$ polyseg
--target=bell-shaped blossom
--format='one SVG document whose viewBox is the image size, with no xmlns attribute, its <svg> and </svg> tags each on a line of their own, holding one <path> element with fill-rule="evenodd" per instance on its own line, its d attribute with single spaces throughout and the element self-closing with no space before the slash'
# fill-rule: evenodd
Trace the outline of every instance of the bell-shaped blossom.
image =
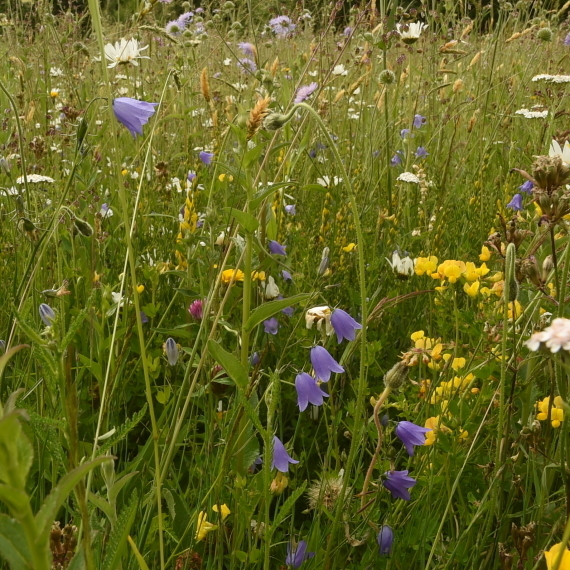
<svg viewBox="0 0 570 570">
<path fill-rule="evenodd" d="M 159 103 L 150 103 L 126 97 L 120 97 L 113 100 L 113 111 L 117 120 L 127 128 L 134 138 L 143 134 L 143 127 L 155 112 L 154 107 Z"/>
<path fill-rule="evenodd" d="M 511 201 L 506 205 L 506 207 L 515 211 L 520 211 L 524 209 L 523 206 L 523 202 L 522 195 L 517 193 L 513 197 Z"/>
<path fill-rule="evenodd" d="M 51 326 L 53 321 L 56 317 L 56 313 L 48 304 L 42 303 L 39 307 L 39 314 L 41 319 L 46 326 Z"/>
<path fill-rule="evenodd" d="M 199 158 L 202 163 L 206 165 L 210 165 L 212 163 L 214 156 L 214 154 L 206 151 L 201 151 L 199 154 Z"/>
<path fill-rule="evenodd" d="M 271 318 L 264 321 L 264 331 L 269 334 L 274 335 L 278 334 L 279 324 L 278 320 L 274 317 Z"/>
<path fill-rule="evenodd" d="M 424 428 L 408 421 L 400 421 L 396 427 L 395 432 L 396 436 L 400 439 L 405 446 L 409 456 L 414 456 L 414 446 L 419 445 L 423 446 L 425 443 L 425 434 L 433 430 L 426 428 Z"/>
<path fill-rule="evenodd" d="M 377 542 L 379 546 L 379 552 L 380 556 L 390 555 L 394 539 L 394 535 L 393 531 L 391 527 L 387 525 L 383 525 L 380 530 L 377 536 Z"/>
<path fill-rule="evenodd" d="M 286 270 L 282 270 L 281 274 L 283 279 L 286 281 L 291 282 L 293 282 L 293 278 L 291 273 L 290 272 Z"/>
<path fill-rule="evenodd" d="M 284 208 L 286 213 L 289 215 L 293 216 L 296 215 L 296 206 L 293 204 L 289 204 L 291 205 L 286 205 Z"/>
<path fill-rule="evenodd" d="M 297 403 L 301 412 L 305 410 L 309 403 L 316 406 L 321 406 L 324 402 L 323 397 L 329 397 L 329 395 L 320 388 L 315 378 L 304 372 L 302 372 L 296 376 L 295 385 L 297 391 L 298 399 Z"/>
<path fill-rule="evenodd" d="M 402 471 L 390 471 L 385 473 L 386 478 L 383 482 L 384 487 L 390 491 L 393 497 L 402 499 L 408 501 L 411 499 L 408 489 L 416 485 L 417 481 L 414 479 L 408 476 L 408 470 L 404 470 Z"/>
<path fill-rule="evenodd" d="M 278 242 L 274 240 L 270 240 L 268 244 L 269 249 L 272 254 L 286 256 L 286 247 L 282 245 Z"/>
<path fill-rule="evenodd" d="M 331 324 L 337 336 L 337 338 L 339 345 L 344 338 L 350 341 L 355 341 L 356 331 L 362 329 L 362 325 L 359 323 L 346 312 L 340 309 L 335 309 L 332 314 L 330 320 L 331 320 Z"/>
<path fill-rule="evenodd" d="M 287 554 L 285 564 L 295 569 L 299 568 L 304 561 L 311 558 L 315 556 L 315 552 L 307 552 L 307 541 L 300 540 L 295 549 L 293 549 L 290 543 L 287 546 Z"/>
<path fill-rule="evenodd" d="M 519 186 L 519 190 L 530 195 L 532 195 L 534 186 L 534 182 L 528 180 L 523 183 L 523 184 Z"/>
<path fill-rule="evenodd" d="M 283 473 L 287 473 L 289 468 L 289 464 L 297 464 L 300 462 L 293 459 L 287 452 L 284 445 L 277 436 L 274 436 L 273 441 L 273 452 L 272 469 L 275 468 L 279 471 Z"/>
<path fill-rule="evenodd" d="M 311 363 L 318 379 L 324 382 L 329 382 L 332 372 L 339 373 L 344 372 L 344 368 L 336 361 L 324 347 L 320 346 L 316 346 L 311 349 L 310 356 Z"/>
<path fill-rule="evenodd" d="M 426 118 L 423 116 L 419 114 L 415 114 L 413 122 L 413 127 L 417 129 L 420 129 L 426 122 Z"/>
<path fill-rule="evenodd" d="M 422 158 L 428 156 L 429 154 L 425 148 L 426 147 L 420 146 L 416 149 L 415 154 L 416 158 Z"/>
<path fill-rule="evenodd" d="M 168 362 L 172 366 L 176 366 L 179 356 L 179 352 L 177 344 L 173 338 L 169 337 L 166 341 L 164 345 L 164 351 L 167 357 Z"/>
</svg>

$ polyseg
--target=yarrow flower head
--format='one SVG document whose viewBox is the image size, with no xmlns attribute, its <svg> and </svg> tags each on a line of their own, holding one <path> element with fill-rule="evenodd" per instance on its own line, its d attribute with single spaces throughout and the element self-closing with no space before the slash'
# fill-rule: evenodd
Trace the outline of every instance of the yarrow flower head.
<svg viewBox="0 0 570 570">
<path fill-rule="evenodd" d="M 301 412 L 305 410 L 309 403 L 316 406 L 321 406 L 324 402 L 323 397 L 329 397 L 329 395 L 320 388 L 315 378 L 304 372 L 302 372 L 296 376 L 295 385 L 298 397 L 298 405 Z"/>
<path fill-rule="evenodd" d="M 304 561 L 314 557 L 316 553 L 312 552 L 307 552 L 307 542 L 302 540 L 298 544 L 294 550 L 290 542 L 287 546 L 287 555 L 285 560 L 285 564 L 295 569 L 299 568 Z"/>
<path fill-rule="evenodd" d="M 387 525 L 383 525 L 380 530 L 377 536 L 377 542 L 379 546 L 379 552 L 380 556 L 390 555 L 394 539 L 394 535 L 393 531 L 391 527 Z"/>
<path fill-rule="evenodd" d="M 297 91 L 294 101 L 295 104 L 300 103 L 304 101 L 309 98 L 316 89 L 318 89 L 318 83 L 313 82 L 308 85 L 300 87 Z"/>
<path fill-rule="evenodd" d="M 557 353 L 562 349 L 566 351 L 570 351 L 570 320 L 563 318 L 557 318 L 553 320 L 551 325 L 542 331 L 534 333 L 525 344 L 532 351 L 537 351 L 542 343 L 549 349 L 551 353 Z"/>
<path fill-rule="evenodd" d="M 386 478 L 383 482 L 383 486 L 390 491 L 393 497 L 402 499 L 408 501 L 412 498 L 408 490 L 409 489 L 416 485 L 417 481 L 414 479 L 408 476 L 408 470 L 401 471 L 390 471 L 385 473 Z"/>
<path fill-rule="evenodd" d="M 296 26 L 291 20 L 288 16 L 282 15 L 269 20 L 269 25 L 274 34 L 279 38 L 286 38 L 290 34 L 291 34 L 296 30 Z"/>
<path fill-rule="evenodd" d="M 331 324 L 337 336 L 337 338 L 339 345 L 344 338 L 350 341 L 355 340 L 356 330 L 362 329 L 362 325 L 359 323 L 346 312 L 340 309 L 335 309 L 330 318 Z"/>
<path fill-rule="evenodd" d="M 411 183 L 419 184 L 420 180 L 417 175 L 414 174 L 409 172 L 403 172 L 398 176 L 396 180 Z"/>
<path fill-rule="evenodd" d="M 395 429 L 395 433 L 405 446 L 409 456 L 414 456 L 414 446 L 419 445 L 423 446 L 425 443 L 425 434 L 431 431 L 432 429 L 424 428 L 408 421 L 400 421 Z"/>
<path fill-rule="evenodd" d="M 332 372 L 339 373 L 344 372 L 344 368 L 336 361 L 324 347 L 320 346 L 314 346 L 310 352 L 310 359 L 317 378 L 324 382 L 329 382 Z"/>
<path fill-rule="evenodd" d="M 111 62 L 108 66 L 108 68 L 113 68 L 117 65 L 131 63 L 136 66 L 138 66 L 137 59 L 146 58 L 150 57 L 141 55 L 142 51 L 148 48 L 148 46 L 141 47 L 135 38 L 128 40 L 122 39 L 118 42 L 106 44 L 104 49 L 105 57 Z"/>
<path fill-rule="evenodd" d="M 274 436 L 273 441 L 273 454 L 272 469 L 275 468 L 279 471 L 283 473 L 287 473 L 289 468 L 288 465 L 291 464 L 297 464 L 300 462 L 293 459 L 287 452 L 283 444 L 280 439 Z"/>
<path fill-rule="evenodd" d="M 121 97 L 113 100 L 113 109 L 116 119 L 127 128 L 134 138 L 143 134 L 143 127 L 155 112 L 155 107 L 159 103 L 150 103 L 126 97 Z"/>
</svg>

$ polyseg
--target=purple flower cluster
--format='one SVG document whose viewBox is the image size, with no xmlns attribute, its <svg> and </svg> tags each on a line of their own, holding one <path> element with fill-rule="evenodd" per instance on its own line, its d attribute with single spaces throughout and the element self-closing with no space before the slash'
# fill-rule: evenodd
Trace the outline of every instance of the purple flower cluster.
<svg viewBox="0 0 570 570">
<path fill-rule="evenodd" d="M 295 31 L 296 27 L 288 16 L 283 15 L 274 18 L 269 21 L 269 25 L 274 34 L 279 38 L 285 38 L 291 34 Z"/>
<path fill-rule="evenodd" d="M 318 87 L 318 83 L 313 82 L 308 85 L 300 87 L 297 91 L 294 101 L 295 104 L 300 103 L 306 100 Z"/>
<path fill-rule="evenodd" d="M 171 35 L 178 35 L 182 33 L 186 29 L 188 25 L 192 20 L 193 16 L 193 12 L 186 12 L 181 15 L 176 19 L 171 21 L 166 24 L 165 29 L 166 32 Z"/>
</svg>

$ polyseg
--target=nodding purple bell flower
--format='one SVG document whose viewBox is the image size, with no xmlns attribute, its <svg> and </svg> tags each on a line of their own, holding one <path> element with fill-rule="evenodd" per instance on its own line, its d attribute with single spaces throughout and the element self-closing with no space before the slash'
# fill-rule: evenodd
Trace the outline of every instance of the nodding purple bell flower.
<svg viewBox="0 0 570 570">
<path fill-rule="evenodd" d="M 280 243 L 274 240 L 270 240 L 268 244 L 269 249 L 272 254 L 286 256 L 286 246 L 281 245 Z"/>
<path fill-rule="evenodd" d="M 273 317 L 264 321 L 264 331 L 269 334 L 276 335 L 278 332 L 279 327 L 279 323 L 277 319 Z"/>
<path fill-rule="evenodd" d="M 402 164 L 402 159 L 401 154 L 402 156 L 402 151 L 396 151 L 390 162 L 391 167 L 392 166 L 397 166 Z"/>
<path fill-rule="evenodd" d="M 513 197 L 511 201 L 506 205 L 506 207 L 515 211 L 521 211 L 524 209 L 522 195 L 517 193 Z"/>
<path fill-rule="evenodd" d="M 164 350 L 168 361 L 171 366 L 176 366 L 179 356 L 179 352 L 177 344 L 173 338 L 169 337 L 166 341 L 164 345 Z"/>
<path fill-rule="evenodd" d="M 532 195 L 534 186 L 533 182 L 532 182 L 528 180 L 523 183 L 523 184 L 519 186 L 519 190 L 530 195 Z"/>
<path fill-rule="evenodd" d="M 295 569 L 299 568 L 305 560 L 315 557 L 315 552 L 307 552 L 307 541 L 300 540 L 295 549 L 293 549 L 291 543 L 287 544 L 287 555 L 285 560 L 285 564 Z"/>
<path fill-rule="evenodd" d="M 286 205 L 284 208 L 286 213 L 289 215 L 293 216 L 296 215 L 296 206 L 293 204 L 289 204 L 291 205 Z"/>
<path fill-rule="evenodd" d="M 42 303 L 39 307 L 39 314 L 41 319 L 46 326 L 51 326 L 56 317 L 56 313 L 48 304 Z"/>
<path fill-rule="evenodd" d="M 254 352 L 249 358 L 249 362 L 251 366 L 257 366 L 259 363 L 261 359 L 258 352 Z"/>
<path fill-rule="evenodd" d="M 118 121 L 126 127 L 134 138 L 143 134 L 143 127 L 155 112 L 155 107 L 159 103 L 150 103 L 126 97 L 121 97 L 113 100 L 112 105 L 114 114 Z"/>
<path fill-rule="evenodd" d="M 414 446 L 417 445 L 423 446 L 425 443 L 425 434 L 432 430 L 428 428 L 424 428 L 408 421 L 400 421 L 395 429 L 395 433 L 405 446 L 409 456 L 414 456 Z"/>
<path fill-rule="evenodd" d="M 420 146 L 419 146 L 415 152 L 415 154 L 416 158 L 420 158 L 427 157 L 429 154 L 425 148 L 426 147 Z"/>
<path fill-rule="evenodd" d="M 192 317 L 196 320 L 201 320 L 203 317 L 203 301 L 200 299 L 195 299 L 191 304 L 188 309 L 188 310 Z"/>
<path fill-rule="evenodd" d="M 427 121 L 425 117 L 418 114 L 417 113 L 414 117 L 413 123 L 413 127 L 417 129 L 420 129 Z"/>
<path fill-rule="evenodd" d="M 309 151 L 309 155 L 311 159 L 315 159 L 317 155 L 317 151 L 316 149 L 312 149 Z"/>
<path fill-rule="evenodd" d="M 411 500 L 411 496 L 408 489 L 416 485 L 417 481 L 414 479 L 408 476 L 408 470 L 401 471 L 390 471 L 385 473 L 386 478 L 383 482 L 384 487 L 389 490 L 394 498 L 400 498 L 407 501 Z"/>
<path fill-rule="evenodd" d="M 280 439 L 274 436 L 273 441 L 273 454 L 272 469 L 276 468 L 279 471 L 283 473 L 287 473 L 289 468 L 289 464 L 297 464 L 300 462 L 290 457 Z"/>
<path fill-rule="evenodd" d="M 379 552 L 380 556 L 390 555 L 394 539 L 394 535 L 393 531 L 391 527 L 387 525 L 383 525 L 380 529 L 377 538 L 377 542 L 379 546 Z"/>
<path fill-rule="evenodd" d="M 295 310 L 294 307 L 287 307 L 281 310 L 283 311 L 280 311 L 286 315 L 286 316 L 291 317 L 293 316 Z"/>
<path fill-rule="evenodd" d="M 296 376 L 295 383 L 298 399 L 297 403 L 301 412 L 303 412 L 307 407 L 309 403 L 315 406 L 321 406 L 324 402 L 324 397 L 329 397 L 329 394 L 323 391 L 317 383 L 316 379 L 304 372 L 302 372 Z"/>
<path fill-rule="evenodd" d="M 320 346 L 314 346 L 310 352 L 310 358 L 312 366 L 318 379 L 324 382 L 329 382 L 332 372 L 339 373 L 344 372 L 344 368 L 336 361 L 324 347 Z"/>
<path fill-rule="evenodd" d="M 261 457 L 257 457 L 248 469 L 249 473 L 255 473 L 257 470 L 258 466 L 262 465 L 263 461 Z"/>
<path fill-rule="evenodd" d="M 356 330 L 362 329 L 362 325 L 354 319 L 346 312 L 340 309 L 335 309 L 331 316 L 331 324 L 337 336 L 338 343 L 340 344 L 344 338 L 350 341 L 355 341 Z"/>
<path fill-rule="evenodd" d="M 292 276 L 290 272 L 286 270 L 282 270 L 281 274 L 283 279 L 286 281 L 291 282 L 293 282 L 293 280 Z"/>
<path fill-rule="evenodd" d="M 570 33 L 566 35 L 563 41 L 563 45 L 566 46 L 570 46 Z"/>
<path fill-rule="evenodd" d="M 194 171 L 190 170 L 189 172 L 188 170 L 187 179 L 190 183 L 191 182 L 195 179 L 197 175 L 196 174 Z"/>
<path fill-rule="evenodd" d="M 215 154 L 204 151 L 199 152 L 199 158 L 203 164 L 208 165 L 212 163 Z"/>
<path fill-rule="evenodd" d="M 402 139 L 406 139 L 411 133 L 410 129 L 405 128 L 400 131 L 400 135 Z"/>
</svg>

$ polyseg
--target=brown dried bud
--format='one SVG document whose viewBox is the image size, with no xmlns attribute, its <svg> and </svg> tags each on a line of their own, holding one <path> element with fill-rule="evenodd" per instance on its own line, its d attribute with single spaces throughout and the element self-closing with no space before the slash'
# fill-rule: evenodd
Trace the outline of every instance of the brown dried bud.
<svg viewBox="0 0 570 570">
<path fill-rule="evenodd" d="M 562 160 L 560 156 L 549 157 L 545 156 L 538 156 L 532 167 L 532 174 L 539 188 L 547 191 L 567 184 L 570 179 L 570 169 Z"/>
</svg>

